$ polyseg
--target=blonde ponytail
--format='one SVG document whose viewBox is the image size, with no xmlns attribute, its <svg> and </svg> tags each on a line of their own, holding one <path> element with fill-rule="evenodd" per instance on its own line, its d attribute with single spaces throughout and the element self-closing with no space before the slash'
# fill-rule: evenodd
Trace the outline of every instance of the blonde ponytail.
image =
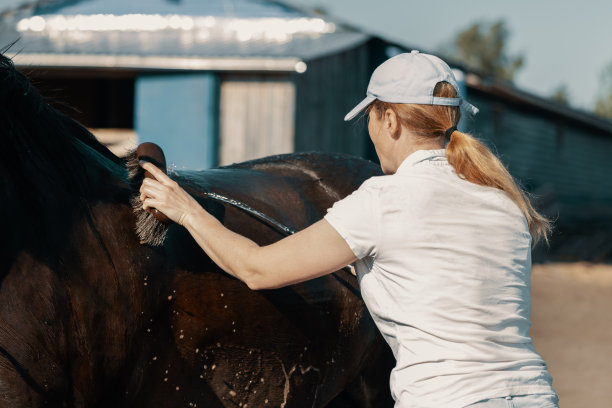
<svg viewBox="0 0 612 408">
<path fill-rule="evenodd" d="M 550 221 L 536 211 L 531 204 L 526 194 L 515 181 L 501 162 L 486 146 L 470 135 L 454 130 L 450 136 L 450 141 L 446 149 L 447 160 L 454 168 L 459 177 L 475 184 L 497 188 L 505 192 L 509 197 L 522 211 L 527 221 L 534 246 L 541 238 L 547 242 L 551 227 Z M 448 129 L 456 126 L 460 118 L 460 107 L 450 106 L 387 103 L 377 100 L 371 104 L 370 109 L 374 109 L 379 114 L 387 109 L 392 109 L 400 119 L 402 125 L 415 134 L 423 138 L 443 138 Z M 439 82 L 434 89 L 434 96 L 455 98 L 457 93 L 449 83 Z"/>
<path fill-rule="evenodd" d="M 522 211 L 527 221 L 534 245 L 542 238 L 548 243 L 548 238 L 551 228 L 550 221 L 538 213 L 531 204 L 526 194 L 517 184 L 501 162 L 486 146 L 470 135 L 455 130 L 451 135 L 446 151 L 447 160 L 454 168 L 459 177 L 478 185 L 494 187 L 504 191 L 510 198 Z"/>
</svg>

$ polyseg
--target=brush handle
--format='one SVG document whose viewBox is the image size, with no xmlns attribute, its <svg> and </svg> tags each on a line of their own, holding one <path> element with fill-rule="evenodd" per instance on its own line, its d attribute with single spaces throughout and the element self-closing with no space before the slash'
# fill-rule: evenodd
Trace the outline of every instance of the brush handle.
<svg viewBox="0 0 612 408">
<path fill-rule="evenodd" d="M 162 149 L 157 144 L 149 142 L 141 143 L 137 148 L 136 155 L 139 161 L 142 160 L 149 162 L 153 164 L 167 174 L 166 160 Z M 169 224 L 173 222 L 171 219 L 161 212 L 154 208 L 146 210 L 153 215 L 158 220 L 164 223 Z M 152 174 L 145 170 L 144 177 L 147 178 L 154 178 Z"/>
</svg>

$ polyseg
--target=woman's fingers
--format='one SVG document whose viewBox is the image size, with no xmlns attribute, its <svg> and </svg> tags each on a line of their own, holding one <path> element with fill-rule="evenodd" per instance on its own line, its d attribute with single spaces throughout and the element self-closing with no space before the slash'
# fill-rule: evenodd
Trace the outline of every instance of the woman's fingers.
<svg viewBox="0 0 612 408">
<path fill-rule="evenodd" d="M 139 163 L 141 167 L 150 173 L 154 176 L 156 180 L 165 185 L 169 186 L 174 184 L 175 182 L 171 179 L 161 170 L 156 166 L 149 162 L 144 161 L 140 161 Z"/>
<path fill-rule="evenodd" d="M 162 204 L 162 202 L 153 198 L 147 197 L 142 201 L 143 205 L 143 209 L 147 211 L 153 208 L 160 210 L 159 209 L 159 208 Z"/>
<path fill-rule="evenodd" d="M 142 202 L 147 196 L 154 198 L 158 197 L 167 193 L 168 187 L 165 186 L 154 180 L 150 179 L 145 179 L 142 184 L 139 190 L 140 192 L 140 198 Z"/>
<path fill-rule="evenodd" d="M 154 208 L 161 212 L 173 221 L 178 222 L 185 219 L 191 213 L 197 211 L 201 208 L 197 202 L 173 180 L 168 177 L 165 173 L 151 163 L 145 162 L 140 162 L 141 167 L 150 173 L 154 178 L 145 178 L 140 188 L 140 199 L 142 203 L 143 209 L 148 210 Z"/>
<path fill-rule="evenodd" d="M 144 179 L 142 183 L 140 188 L 140 192 L 142 192 L 146 189 L 156 191 L 163 191 L 169 189 L 169 187 L 164 185 L 157 181 L 152 179 L 146 178 L 148 179 Z"/>
</svg>

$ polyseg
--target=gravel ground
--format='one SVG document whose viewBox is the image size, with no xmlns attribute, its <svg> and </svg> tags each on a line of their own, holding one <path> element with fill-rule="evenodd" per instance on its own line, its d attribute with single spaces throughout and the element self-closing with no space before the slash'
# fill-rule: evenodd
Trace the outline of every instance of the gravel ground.
<svg viewBox="0 0 612 408">
<path fill-rule="evenodd" d="M 553 378 L 553 385 L 559 395 L 561 408 L 612 408 L 612 264 L 579 263 L 551 263 L 534 265 L 532 275 L 532 324 L 531 332 L 536 349 L 547 363 Z"/>
</svg>

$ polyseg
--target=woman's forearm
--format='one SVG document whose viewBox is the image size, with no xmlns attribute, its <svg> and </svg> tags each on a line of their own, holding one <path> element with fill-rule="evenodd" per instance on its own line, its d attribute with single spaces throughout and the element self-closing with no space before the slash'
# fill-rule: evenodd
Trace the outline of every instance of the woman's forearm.
<svg viewBox="0 0 612 408">
<path fill-rule="evenodd" d="M 155 179 L 145 179 L 140 190 L 144 210 L 154 208 L 162 212 L 172 220 L 184 226 L 200 246 L 215 263 L 229 274 L 243 281 L 252 289 L 277 288 L 315 278 L 334 271 L 354 261 L 355 256 L 346 242 L 328 222 L 321 220 L 302 230 L 273 244 L 261 247 L 251 240 L 228 229 L 215 218 L 203 209 L 197 201 L 159 169 L 150 163 L 143 163 L 142 167 L 154 175 Z"/>
<path fill-rule="evenodd" d="M 245 282 L 249 287 L 254 288 L 258 270 L 256 262 L 258 257 L 256 252 L 260 249 L 259 245 L 249 239 L 231 231 L 221 224 L 217 219 L 201 207 L 187 216 L 183 224 L 199 245 L 216 264 L 227 273 Z"/>
</svg>

